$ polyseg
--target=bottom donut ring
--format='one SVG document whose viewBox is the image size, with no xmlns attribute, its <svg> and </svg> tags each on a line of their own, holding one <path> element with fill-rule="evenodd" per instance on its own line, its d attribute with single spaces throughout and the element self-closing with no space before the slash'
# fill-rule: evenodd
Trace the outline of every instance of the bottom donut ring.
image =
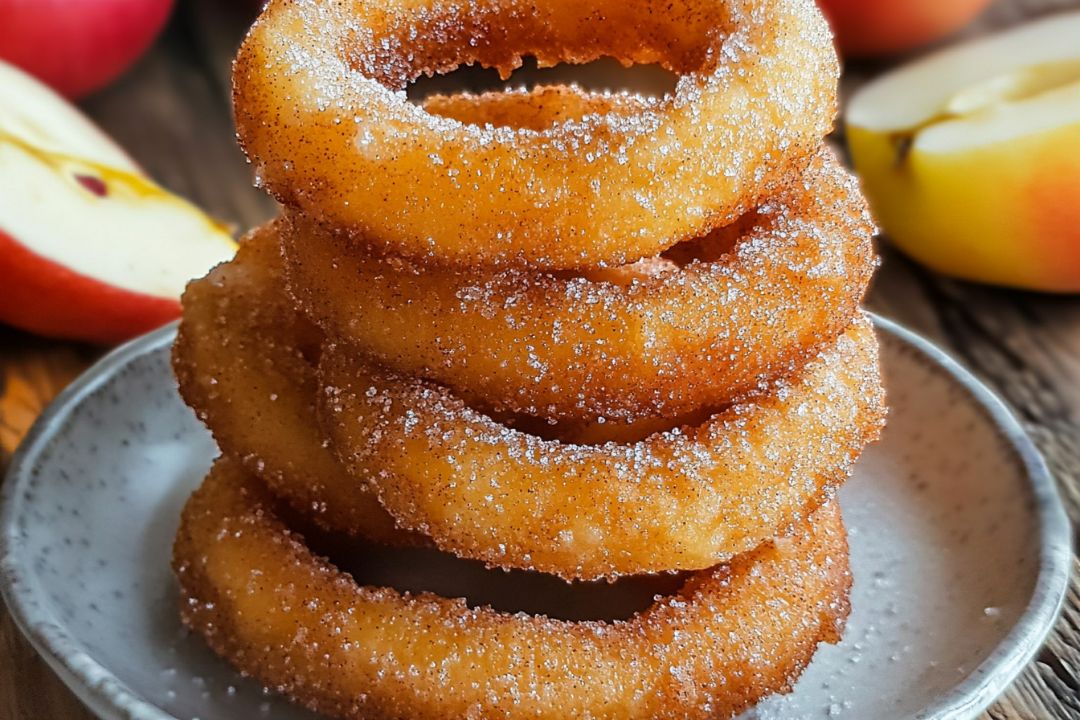
<svg viewBox="0 0 1080 720">
<path fill-rule="evenodd" d="M 836 642 L 848 612 L 849 573 L 846 534 L 835 502 L 821 508 L 790 537 L 773 541 L 722 566 L 692 573 L 674 595 L 657 597 L 648 609 L 625 621 L 563 621 L 535 615 L 505 613 L 428 593 L 405 594 L 389 588 L 359 586 L 352 578 L 312 552 L 279 518 L 270 494 L 235 462 L 220 459 L 185 508 L 174 551 L 174 568 L 181 584 L 183 622 L 241 671 L 307 707 L 336 718 L 662 718 L 720 718 L 732 716 L 769 694 L 788 691 L 821 642 Z"/>
</svg>

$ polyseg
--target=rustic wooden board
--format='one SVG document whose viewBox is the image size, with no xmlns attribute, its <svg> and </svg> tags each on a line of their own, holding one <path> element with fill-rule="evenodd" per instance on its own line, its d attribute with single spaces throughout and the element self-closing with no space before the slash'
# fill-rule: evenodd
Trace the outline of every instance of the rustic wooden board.
<svg viewBox="0 0 1080 720">
<path fill-rule="evenodd" d="M 1075 524 L 1080 522 L 1080 300 L 989 289 L 939 278 L 885 248 L 883 263 L 869 305 L 945 345 L 994 388 L 1017 410 L 1056 472 Z M 186 0 L 154 50 L 119 83 L 85 103 L 85 108 L 159 180 L 240 229 L 254 225 L 274 213 L 274 204 L 250 185 L 250 172 L 234 141 L 228 101 L 228 63 L 255 3 Z M 100 353 L 98 348 L 36 339 L 15 331 L 0 329 L 0 469 L 43 405 Z M 1035 662 L 983 717 L 995 720 L 1080 719 L 1080 581 L 1076 575 L 1062 619 Z M 87 719 L 91 717 L 21 638 L 7 615 L 0 609 L 0 720 Z M 1080 7 L 1076 0 L 999 0 L 968 33 L 974 34 L 1056 10 Z M 884 66 L 865 65 L 848 69 L 846 91 Z"/>
</svg>

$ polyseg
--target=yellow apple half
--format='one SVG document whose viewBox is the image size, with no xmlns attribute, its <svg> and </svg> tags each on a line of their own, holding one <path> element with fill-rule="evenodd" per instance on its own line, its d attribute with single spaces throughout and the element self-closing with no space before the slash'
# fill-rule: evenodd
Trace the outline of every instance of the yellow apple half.
<svg viewBox="0 0 1080 720">
<path fill-rule="evenodd" d="M 845 115 L 850 152 L 878 220 L 890 239 L 913 258 L 940 272 L 965 279 L 1020 288 L 1060 292 L 1080 292 L 1080 13 L 1074 12 L 1046 18 L 1002 34 L 940 52 L 891 73 L 862 88 L 851 99 Z"/>
<path fill-rule="evenodd" d="M 119 148 L 77 110 L 38 81 L 0 61 L 0 96 L 9 99 L 0 104 L 0 321 L 40 334 L 110 343 L 127 339 L 179 316 L 179 297 L 186 283 L 232 255 L 236 246 L 229 232 L 195 206 L 158 186 Z"/>
</svg>

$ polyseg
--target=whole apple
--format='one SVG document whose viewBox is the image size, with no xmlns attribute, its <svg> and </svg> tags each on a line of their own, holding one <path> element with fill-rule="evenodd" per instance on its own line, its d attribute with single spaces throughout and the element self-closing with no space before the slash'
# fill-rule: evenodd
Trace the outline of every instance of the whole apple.
<svg viewBox="0 0 1080 720">
<path fill-rule="evenodd" d="M 841 53 L 847 57 L 867 57 L 887 55 L 915 48 L 946 36 L 966 24 L 989 4 L 989 0 L 818 0 L 819 5 L 831 24 Z"/>
<path fill-rule="evenodd" d="M 0 0 L 0 57 L 28 72 L 69 98 L 78 98 L 105 86 L 124 71 L 146 51 L 163 27 L 172 9 L 174 0 Z"/>
</svg>

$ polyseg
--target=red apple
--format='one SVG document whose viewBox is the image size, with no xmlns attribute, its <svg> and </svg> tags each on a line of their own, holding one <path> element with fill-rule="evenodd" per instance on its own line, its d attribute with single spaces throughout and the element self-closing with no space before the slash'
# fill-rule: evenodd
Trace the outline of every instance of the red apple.
<svg viewBox="0 0 1080 720">
<path fill-rule="evenodd" d="M 46 335 L 110 343 L 136 336 L 179 315 L 178 299 L 187 281 L 230 257 L 236 246 L 228 232 L 190 203 L 164 190 L 147 177 L 123 151 L 66 101 L 24 73 L 0 61 L 0 95 L 17 101 L 0 103 L 0 321 Z"/>
<path fill-rule="evenodd" d="M 169 16 L 174 0 L 0 0 L 0 58 L 20 67 L 70 98 L 79 98 L 104 86 L 124 71 L 146 51 L 160 31 Z"/>
<path fill-rule="evenodd" d="M 989 4 L 989 0 L 818 0 L 819 5 L 833 27 L 838 46 L 845 57 L 867 57 L 887 55 L 915 48 L 941 38 L 957 30 L 972 19 Z"/>
</svg>

